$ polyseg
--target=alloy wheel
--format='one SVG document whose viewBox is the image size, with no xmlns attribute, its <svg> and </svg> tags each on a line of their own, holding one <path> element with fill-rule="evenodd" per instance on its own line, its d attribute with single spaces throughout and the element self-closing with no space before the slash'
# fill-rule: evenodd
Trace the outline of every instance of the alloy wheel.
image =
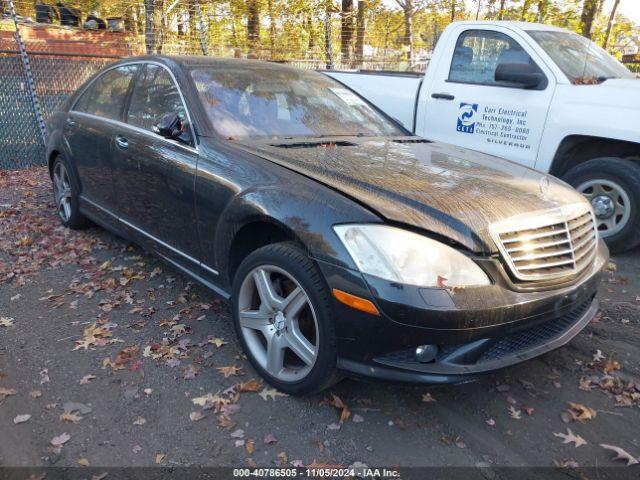
<svg viewBox="0 0 640 480">
<path fill-rule="evenodd" d="M 54 193 L 57 210 L 60 217 L 64 222 L 70 221 L 71 213 L 71 205 L 72 191 L 69 176 L 65 165 L 61 162 L 57 162 L 54 168 L 53 177 Z"/>
<path fill-rule="evenodd" d="M 616 183 L 609 180 L 601 179 L 586 181 L 578 186 L 577 190 L 585 196 L 591 203 L 594 211 L 596 223 L 596 227 L 603 237 L 611 236 L 621 231 L 628 223 L 630 216 L 630 200 L 628 195 L 624 189 Z"/>
<path fill-rule="evenodd" d="M 290 274 L 281 268 L 273 265 L 262 265 L 249 272 L 242 281 L 238 297 L 238 313 L 242 336 L 251 354 L 259 365 L 278 381 L 293 382 L 301 380 L 309 374 L 318 356 L 319 346 L 319 333 L 317 317 L 308 295 L 298 281 Z"/>
</svg>

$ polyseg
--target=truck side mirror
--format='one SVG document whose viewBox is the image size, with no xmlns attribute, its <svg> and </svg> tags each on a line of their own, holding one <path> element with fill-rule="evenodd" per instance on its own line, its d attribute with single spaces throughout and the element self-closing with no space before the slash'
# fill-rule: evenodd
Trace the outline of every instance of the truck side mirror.
<svg viewBox="0 0 640 480">
<path fill-rule="evenodd" d="M 495 72 L 495 81 L 500 82 L 508 82 L 525 89 L 532 89 L 541 85 L 545 78 L 543 74 L 536 65 L 533 65 L 529 63 L 501 63 L 497 65 Z"/>
</svg>

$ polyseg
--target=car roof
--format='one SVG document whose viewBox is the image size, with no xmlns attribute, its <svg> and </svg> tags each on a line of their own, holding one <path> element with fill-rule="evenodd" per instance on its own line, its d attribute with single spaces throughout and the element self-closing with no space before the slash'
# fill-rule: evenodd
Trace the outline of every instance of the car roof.
<svg viewBox="0 0 640 480">
<path fill-rule="evenodd" d="M 271 69 L 300 71 L 300 69 L 290 66 L 274 62 L 270 62 L 258 60 L 206 56 L 182 56 L 160 55 L 146 55 L 148 56 L 129 57 L 121 60 L 119 63 L 124 63 L 150 61 L 158 62 L 166 65 L 170 67 L 180 67 L 190 69 L 201 67 L 218 67 L 223 68 L 236 67 L 240 66 L 244 69 L 259 69 L 263 70 L 266 68 Z"/>
<path fill-rule="evenodd" d="M 485 27 L 490 26 L 492 27 L 497 26 L 504 26 L 509 28 L 527 31 L 558 31 L 567 32 L 567 30 L 556 26 L 538 23 L 515 21 L 462 21 L 454 23 L 458 24 L 472 26 L 481 26 Z"/>
</svg>

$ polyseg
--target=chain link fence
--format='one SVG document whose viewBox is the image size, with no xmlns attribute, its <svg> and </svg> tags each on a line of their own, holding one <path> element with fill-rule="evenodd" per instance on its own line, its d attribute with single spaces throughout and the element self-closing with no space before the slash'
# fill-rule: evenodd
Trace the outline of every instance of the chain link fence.
<svg viewBox="0 0 640 480">
<path fill-rule="evenodd" d="M 302 0 L 302 10 L 291 12 L 289 4 L 281 0 L 230 0 L 223 2 L 201 2 L 194 0 L 112 0 L 105 2 L 68 1 L 64 3 L 51 0 L 0 0 L 0 165 L 1 169 L 22 168 L 46 163 L 41 125 L 62 102 L 93 74 L 111 62 L 123 57 L 153 53 L 172 55 L 203 55 L 259 59 L 289 64 L 303 69 L 328 69 L 404 70 L 423 71 L 426 66 L 426 55 L 397 48 L 401 28 L 397 27 L 374 47 L 364 33 L 365 13 L 359 7 L 368 5 L 365 0 L 359 0 L 357 8 L 346 14 L 329 8 L 331 0 Z"/>
</svg>

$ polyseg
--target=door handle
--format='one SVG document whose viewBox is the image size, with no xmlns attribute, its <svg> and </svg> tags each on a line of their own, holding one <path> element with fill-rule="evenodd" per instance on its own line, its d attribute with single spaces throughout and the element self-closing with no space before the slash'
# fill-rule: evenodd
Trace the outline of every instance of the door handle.
<svg viewBox="0 0 640 480">
<path fill-rule="evenodd" d="M 66 122 L 67 126 L 72 127 L 73 127 L 77 124 L 76 123 L 73 119 L 74 118 L 68 117 L 66 120 Z"/>
<path fill-rule="evenodd" d="M 435 99 L 449 100 L 453 100 L 455 99 L 454 95 L 453 95 L 446 93 L 434 93 L 430 96 Z"/>
<path fill-rule="evenodd" d="M 127 149 L 129 145 L 127 139 L 121 135 L 117 135 L 115 139 L 117 146 L 123 149 Z"/>
</svg>

